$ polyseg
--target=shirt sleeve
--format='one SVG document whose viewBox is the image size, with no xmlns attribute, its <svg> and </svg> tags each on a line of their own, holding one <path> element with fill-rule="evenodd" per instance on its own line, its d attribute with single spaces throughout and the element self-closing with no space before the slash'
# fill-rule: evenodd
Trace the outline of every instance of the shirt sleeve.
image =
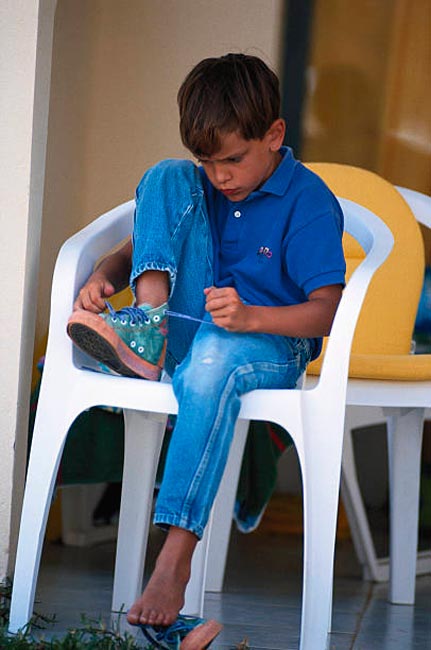
<svg viewBox="0 0 431 650">
<path fill-rule="evenodd" d="M 284 251 L 288 274 L 297 286 L 301 288 L 307 296 L 313 291 L 324 286 L 336 284 L 345 284 L 345 275 L 346 265 L 342 245 L 343 223 L 343 215 L 337 199 L 328 191 L 319 193 L 318 198 L 309 196 L 303 201 L 298 203 L 296 210 L 296 215 L 292 220 Z"/>
</svg>

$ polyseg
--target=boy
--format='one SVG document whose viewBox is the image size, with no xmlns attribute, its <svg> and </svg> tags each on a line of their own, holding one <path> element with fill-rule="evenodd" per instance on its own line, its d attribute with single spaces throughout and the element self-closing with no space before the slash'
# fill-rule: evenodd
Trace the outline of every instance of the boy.
<svg viewBox="0 0 431 650">
<path fill-rule="evenodd" d="M 194 548 L 204 529 L 224 469 L 242 394 L 257 388 L 293 388 L 309 361 L 320 354 L 322 336 L 328 334 L 341 296 L 345 267 L 341 243 L 344 216 L 335 198 L 321 180 L 294 159 L 290 150 L 282 146 L 286 125 L 280 117 L 278 78 L 259 58 L 239 54 L 203 60 L 188 74 L 178 93 L 182 142 L 199 161 L 199 168 L 189 161 L 163 161 L 148 171 L 137 188 L 133 240 L 102 262 L 81 290 L 67 328 L 76 344 L 119 374 L 158 379 L 163 365 L 171 376 L 179 408 L 153 521 L 169 530 L 146 590 L 127 613 L 130 624 L 171 626 L 182 607 Z M 101 315 L 107 297 L 127 285 L 129 274 L 136 307 Z M 167 321 L 169 313 L 169 336 L 166 350 Z M 199 324 L 183 316 L 204 321 Z"/>
</svg>

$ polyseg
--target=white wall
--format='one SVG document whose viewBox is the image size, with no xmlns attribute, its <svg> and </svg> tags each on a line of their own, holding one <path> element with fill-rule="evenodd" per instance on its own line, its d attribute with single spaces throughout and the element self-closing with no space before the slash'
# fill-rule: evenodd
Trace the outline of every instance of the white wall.
<svg viewBox="0 0 431 650">
<path fill-rule="evenodd" d="M 53 19 L 56 0 L 15 0 L 0 3 L 0 225 L 0 291 L 2 298 L 0 309 L 0 366 L 1 370 L 0 401 L 0 579 L 6 575 L 9 557 L 10 530 L 15 533 L 22 492 L 26 447 L 28 410 L 36 303 L 39 248 L 47 126 Z"/>
</svg>

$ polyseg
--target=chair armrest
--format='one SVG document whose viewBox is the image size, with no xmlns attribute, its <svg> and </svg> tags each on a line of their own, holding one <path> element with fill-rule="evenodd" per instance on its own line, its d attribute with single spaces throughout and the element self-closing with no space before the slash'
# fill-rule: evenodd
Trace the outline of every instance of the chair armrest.
<svg viewBox="0 0 431 650">
<path fill-rule="evenodd" d="M 66 324 L 72 310 L 75 298 L 79 290 L 93 271 L 95 264 L 100 257 L 131 234 L 133 227 L 133 222 L 135 203 L 133 199 L 102 215 L 70 238 L 64 243 L 59 252 L 54 271 L 51 298 L 51 309 L 48 344 L 48 348 L 55 346 L 57 352 L 64 347 L 64 339 L 68 340 L 66 336 Z"/>
<path fill-rule="evenodd" d="M 419 223 L 431 229 L 431 197 L 420 192 L 399 186 L 395 186 L 409 206 Z"/>
<path fill-rule="evenodd" d="M 366 256 L 354 272 L 348 282 L 337 310 L 327 345 L 320 378 L 319 386 L 329 385 L 330 389 L 344 391 L 347 384 L 348 370 L 351 347 L 356 326 L 364 299 L 373 276 L 376 271 L 386 259 L 393 247 L 394 239 L 390 230 L 382 220 L 369 210 L 349 200 L 338 198 L 345 217 L 345 230 L 356 239 L 365 251 Z"/>
</svg>

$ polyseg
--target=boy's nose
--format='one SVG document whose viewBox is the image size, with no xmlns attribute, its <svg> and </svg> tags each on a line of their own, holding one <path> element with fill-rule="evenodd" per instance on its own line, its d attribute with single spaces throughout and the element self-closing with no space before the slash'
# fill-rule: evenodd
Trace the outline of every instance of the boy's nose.
<svg viewBox="0 0 431 650">
<path fill-rule="evenodd" d="M 221 166 L 216 165 L 214 169 L 214 172 L 216 183 L 220 186 L 227 182 L 231 178 L 231 174 L 228 168 L 228 167 L 219 165 Z"/>
</svg>

